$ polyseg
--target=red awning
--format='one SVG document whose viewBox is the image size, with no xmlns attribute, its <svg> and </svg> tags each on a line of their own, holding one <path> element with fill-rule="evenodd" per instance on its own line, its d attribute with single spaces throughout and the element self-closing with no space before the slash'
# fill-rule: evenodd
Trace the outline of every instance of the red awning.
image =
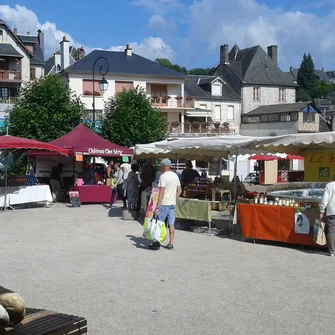
<svg viewBox="0 0 335 335">
<path fill-rule="evenodd" d="M 285 158 L 283 157 L 271 155 L 264 155 L 260 154 L 258 155 L 253 155 L 249 157 L 249 160 L 269 161 L 276 160 L 303 160 L 304 158 L 304 157 L 297 155 L 287 154 Z"/>
<path fill-rule="evenodd" d="M 67 149 L 56 146 L 51 144 L 38 141 L 34 140 L 17 137 L 7 135 L 3 136 L 0 136 L 0 150 L 19 150 L 23 149 L 28 150 L 38 150 L 49 151 L 61 154 L 66 156 L 70 155 Z"/>
<path fill-rule="evenodd" d="M 304 160 L 304 157 L 303 156 L 288 154 L 287 153 L 286 160 Z"/>
<path fill-rule="evenodd" d="M 267 161 L 279 160 L 280 158 L 276 156 L 270 155 L 265 155 L 257 154 L 259 155 L 255 154 L 257 155 L 253 155 L 249 157 L 249 160 Z"/>
<path fill-rule="evenodd" d="M 116 157 L 125 156 L 133 156 L 133 150 L 129 148 L 117 145 L 104 139 L 82 124 L 81 124 L 76 127 L 70 132 L 59 138 L 50 142 L 49 143 L 60 148 L 67 149 L 70 155 L 80 154 L 94 156 Z M 32 156 L 49 155 L 49 153 L 44 153 L 28 153 Z"/>
</svg>

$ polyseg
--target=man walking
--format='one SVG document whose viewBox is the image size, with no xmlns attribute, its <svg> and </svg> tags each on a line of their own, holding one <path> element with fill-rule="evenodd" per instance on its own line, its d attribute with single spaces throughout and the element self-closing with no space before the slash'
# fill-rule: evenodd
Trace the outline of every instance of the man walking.
<svg viewBox="0 0 335 335">
<path fill-rule="evenodd" d="M 325 232 L 327 237 L 327 241 L 329 252 L 329 256 L 333 257 L 335 254 L 335 173 L 332 180 L 332 181 L 326 185 L 325 190 L 322 201 L 320 207 L 320 220 L 325 222 Z M 326 217 L 324 213 L 326 209 Z"/>
<path fill-rule="evenodd" d="M 171 161 L 168 159 L 164 159 L 161 161 L 161 165 L 163 172 L 159 179 L 158 185 L 159 189 L 159 195 L 157 205 L 154 214 L 157 215 L 157 219 L 164 222 L 168 224 L 169 228 L 169 232 L 170 240 L 167 249 L 172 250 L 174 249 L 175 221 L 175 213 L 177 200 L 181 193 L 181 187 L 179 179 L 176 173 L 171 171 Z M 150 247 L 157 250 L 160 246 L 159 242 L 154 242 Z"/>
</svg>

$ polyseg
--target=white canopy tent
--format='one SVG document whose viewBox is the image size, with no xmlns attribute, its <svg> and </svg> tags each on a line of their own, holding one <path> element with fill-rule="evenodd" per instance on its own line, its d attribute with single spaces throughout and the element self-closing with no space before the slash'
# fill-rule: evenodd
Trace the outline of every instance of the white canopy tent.
<svg viewBox="0 0 335 335">
<path fill-rule="evenodd" d="M 147 144 L 140 144 L 135 146 L 134 155 L 137 159 L 158 158 L 163 158 L 168 156 L 176 159 L 180 158 L 184 159 L 203 160 L 207 161 L 211 158 L 216 157 L 226 157 L 230 155 L 254 153 L 256 145 L 261 138 L 246 136 L 232 135 L 228 136 L 202 137 L 189 138 L 158 142 Z"/>
<path fill-rule="evenodd" d="M 270 137 L 262 138 L 258 138 L 257 141 L 256 147 L 258 151 L 265 151 L 279 153 L 287 153 L 301 155 L 304 151 L 313 150 L 335 150 L 335 132 L 323 132 L 321 133 L 317 133 L 309 134 L 305 133 L 299 134 L 292 134 Z"/>
</svg>

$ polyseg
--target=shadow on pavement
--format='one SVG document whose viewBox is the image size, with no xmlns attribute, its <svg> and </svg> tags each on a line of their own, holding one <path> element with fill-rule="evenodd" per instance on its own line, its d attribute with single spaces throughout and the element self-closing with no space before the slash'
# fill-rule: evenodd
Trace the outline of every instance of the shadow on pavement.
<svg viewBox="0 0 335 335">
<path fill-rule="evenodd" d="M 130 240 L 130 241 L 134 242 L 133 245 L 137 248 L 149 250 L 149 246 L 152 242 L 145 239 L 141 237 L 137 237 L 132 235 L 126 235 Z"/>
<path fill-rule="evenodd" d="M 287 248 L 294 249 L 299 252 L 301 252 L 307 254 L 318 254 L 323 256 L 327 256 L 329 257 L 327 248 L 310 246 L 306 246 L 297 244 L 290 244 L 282 242 L 269 241 L 265 240 L 254 240 L 249 238 L 245 238 L 243 241 L 243 236 L 239 234 L 238 234 L 234 236 L 224 236 L 216 235 L 216 237 L 224 238 L 228 238 L 234 241 L 241 243 L 256 244 L 264 246 L 269 246 L 281 248 Z"/>
</svg>

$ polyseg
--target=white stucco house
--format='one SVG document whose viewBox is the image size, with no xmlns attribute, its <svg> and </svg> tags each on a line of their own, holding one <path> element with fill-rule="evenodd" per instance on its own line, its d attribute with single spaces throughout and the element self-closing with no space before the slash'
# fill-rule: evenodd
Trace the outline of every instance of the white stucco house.
<svg viewBox="0 0 335 335">
<path fill-rule="evenodd" d="M 186 111 L 185 122 L 189 122 L 186 127 L 184 123 L 184 132 L 186 132 L 188 126 L 189 136 L 193 133 L 194 135 L 200 132 L 202 136 L 210 136 L 220 134 L 240 134 L 240 128 L 241 100 L 239 96 L 222 78 L 213 76 L 208 76 L 188 75 L 185 80 L 185 94 L 186 100 L 193 101 L 194 107 L 194 111 Z M 194 122 L 200 123 L 199 129 L 194 129 Z M 207 127 L 202 126 L 207 123 Z"/>
<path fill-rule="evenodd" d="M 153 105 L 157 106 L 169 123 L 176 121 L 183 123 L 186 115 L 187 111 L 194 110 L 194 105 L 193 101 L 186 101 L 184 94 L 185 75 L 181 73 L 165 67 L 156 62 L 149 60 L 134 53 L 128 44 L 123 52 L 96 50 L 93 51 L 81 59 L 70 65 L 69 48 L 68 42 L 65 37 L 61 43 L 61 72 L 67 79 L 70 87 L 80 98 L 93 118 L 93 91 L 95 98 L 95 116 L 97 121 L 103 116 L 104 104 L 108 99 L 124 89 L 130 89 L 138 86 L 143 88 L 149 98 L 151 97 Z M 108 73 L 104 76 L 108 83 L 108 88 L 106 92 L 102 93 L 99 87 L 99 81 L 103 78 L 99 72 L 100 66 L 104 71 L 106 68 L 106 62 L 103 58 L 107 59 L 108 65 Z M 97 63 L 95 69 L 95 82 L 93 86 L 93 64 L 99 57 L 103 57 Z"/>
<path fill-rule="evenodd" d="M 12 30 L 5 22 L 0 19 L 0 124 L 1 126 L 7 113 L 9 112 L 18 96 L 21 88 L 24 83 L 32 79 L 38 78 L 44 74 L 44 34 L 39 30 L 36 36 L 32 36 L 28 31 L 26 35 L 19 35 L 16 27 Z"/>
</svg>

